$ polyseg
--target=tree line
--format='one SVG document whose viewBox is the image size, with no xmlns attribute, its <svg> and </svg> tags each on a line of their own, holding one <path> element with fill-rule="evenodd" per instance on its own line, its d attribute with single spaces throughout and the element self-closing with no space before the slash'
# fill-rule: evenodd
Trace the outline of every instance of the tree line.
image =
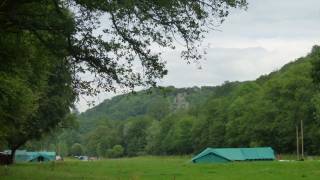
<svg viewBox="0 0 320 180">
<path fill-rule="evenodd" d="M 76 143 L 81 146 L 81 152 L 88 155 L 106 157 L 133 156 L 150 154 L 155 155 L 179 155 L 196 153 L 207 147 L 247 147 L 270 146 L 278 153 L 294 153 L 296 149 L 296 126 L 303 120 L 304 126 L 304 141 L 306 154 L 312 155 L 320 153 L 320 97 L 317 80 L 313 77 L 318 72 L 316 67 L 320 60 L 320 48 L 316 45 L 310 54 L 286 65 L 279 70 L 260 77 L 256 81 L 238 82 L 225 82 L 222 86 L 210 87 L 177 89 L 173 87 L 158 88 L 140 92 L 134 95 L 124 95 L 113 98 L 78 116 L 79 128 L 75 130 L 61 133 L 54 141 L 65 143 L 70 155 L 74 154 L 71 147 Z M 51 140 L 46 140 L 47 145 L 55 142 Z"/>
</svg>

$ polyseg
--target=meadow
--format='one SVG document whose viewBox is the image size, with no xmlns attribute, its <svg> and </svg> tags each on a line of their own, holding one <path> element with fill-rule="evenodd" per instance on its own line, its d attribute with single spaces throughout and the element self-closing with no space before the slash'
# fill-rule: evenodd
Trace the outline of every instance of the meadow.
<svg viewBox="0 0 320 180">
<path fill-rule="evenodd" d="M 320 179 L 320 161 L 316 160 L 280 162 L 276 161 L 270 162 L 243 162 L 212 164 L 192 164 L 189 157 L 137 157 L 135 158 L 109 159 L 105 160 L 89 161 L 67 160 L 63 162 L 35 163 L 21 163 L 6 167 L 0 165 L 0 180 L 22 180 L 26 179 L 35 180 L 72 179 L 91 179 L 124 180 L 129 179 L 133 180 L 150 179 L 162 180 L 173 179 L 190 180 L 215 179 L 219 180 L 223 179 L 230 180 L 242 179 L 249 180 L 265 179 L 270 180 L 283 180 L 288 179 L 292 180 L 301 179 L 312 179 L 316 180 Z"/>
</svg>

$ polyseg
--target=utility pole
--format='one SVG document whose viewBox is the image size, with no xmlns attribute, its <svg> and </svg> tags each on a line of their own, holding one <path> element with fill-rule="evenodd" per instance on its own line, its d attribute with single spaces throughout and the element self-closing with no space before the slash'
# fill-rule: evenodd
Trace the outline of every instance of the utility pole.
<svg viewBox="0 0 320 180">
<path fill-rule="evenodd" d="M 303 124 L 303 120 L 301 120 L 301 159 L 304 160 L 304 139 Z"/>
<path fill-rule="evenodd" d="M 296 145 L 297 149 L 297 160 L 300 160 L 299 149 L 299 129 L 297 124 L 296 126 L 296 141 L 297 147 Z"/>
</svg>

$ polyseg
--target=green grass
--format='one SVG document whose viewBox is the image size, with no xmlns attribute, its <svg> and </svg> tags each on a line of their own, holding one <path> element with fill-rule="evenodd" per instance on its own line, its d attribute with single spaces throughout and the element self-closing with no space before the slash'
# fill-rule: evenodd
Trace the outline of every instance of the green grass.
<svg viewBox="0 0 320 180">
<path fill-rule="evenodd" d="M 85 162 L 74 160 L 68 160 L 64 162 L 36 163 L 26 163 L 18 164 L 8 167 L 0 166 L 0 180 L 13 179 L 23 180 L 26 179 L 38 180 L 63 179 L 113 179 L 118 180 L 133 179 L 131 180 L 150 179 L 179 179 L 183 180 L 194 179 L 198 180 L 205 179 L 215 179 L 219 180 L 223 179 L 230 180 L 238 179 L 251 180 L 263 179 L 272 180 L 281 180 L 312 179 L 316 180 L 320 179 L 320 161 L 286 162 L 245 162 L 217 164 L 193 164 L 189 162 L 190 158 L 186 157 L 139 157 L 135 158 L 129 158 L 105 160 Z"/>
<path fill-rule="evenodd" d="M 297 155 L 295 154 L 283 154 L 279 157 L 281 157 L 281 159 L 288 160 L 295 160 L 297 159 Z M 308 157 L 306 154 L 305 159 L 306 160 L 320 160 L 320 156 L 312 156 L 308 155 Z"/>
</svg>

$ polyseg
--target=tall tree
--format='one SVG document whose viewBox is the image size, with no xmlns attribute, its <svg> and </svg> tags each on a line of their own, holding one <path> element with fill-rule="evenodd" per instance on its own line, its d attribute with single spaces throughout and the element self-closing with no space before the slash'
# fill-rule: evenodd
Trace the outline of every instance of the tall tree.
<svg viewBox="0 0 320 180">
<path fill-rule="evenodd" d="M 12 151 L 12 159 L 16 150 L 30 139 L 39 138 L 45 133 L 49 132 L 58 126 L 64 126 L 63 121 L 70 120 L 69 114 L 75 98 L 75 93 L 72 84 L 71 69 L 63 55 L 53 54 L 47 50 L 36 37 L 28 32 L 17 32 L 7 34 L 1 31 L 4 35 L 0 37 L 1 56 L 0 79 L 0 97 L 1 101 L 0 106 L 0 121 L 3 126 L 1 126 L 2 136 L 8 146 Z"/>
<path fill-rule="evenodd" d="M 130 119 L 129 118 L 129 122 L 125 124 L 123 132 L 124 136 L 124 141 L 127 155 L 132 156 L 142 154 L 146 153 L 145 152 L 145 148 L 147 144 L 147 133 L 152 121 L 153 120 L 148 117 L 138 117 Z"/>
</svg>

